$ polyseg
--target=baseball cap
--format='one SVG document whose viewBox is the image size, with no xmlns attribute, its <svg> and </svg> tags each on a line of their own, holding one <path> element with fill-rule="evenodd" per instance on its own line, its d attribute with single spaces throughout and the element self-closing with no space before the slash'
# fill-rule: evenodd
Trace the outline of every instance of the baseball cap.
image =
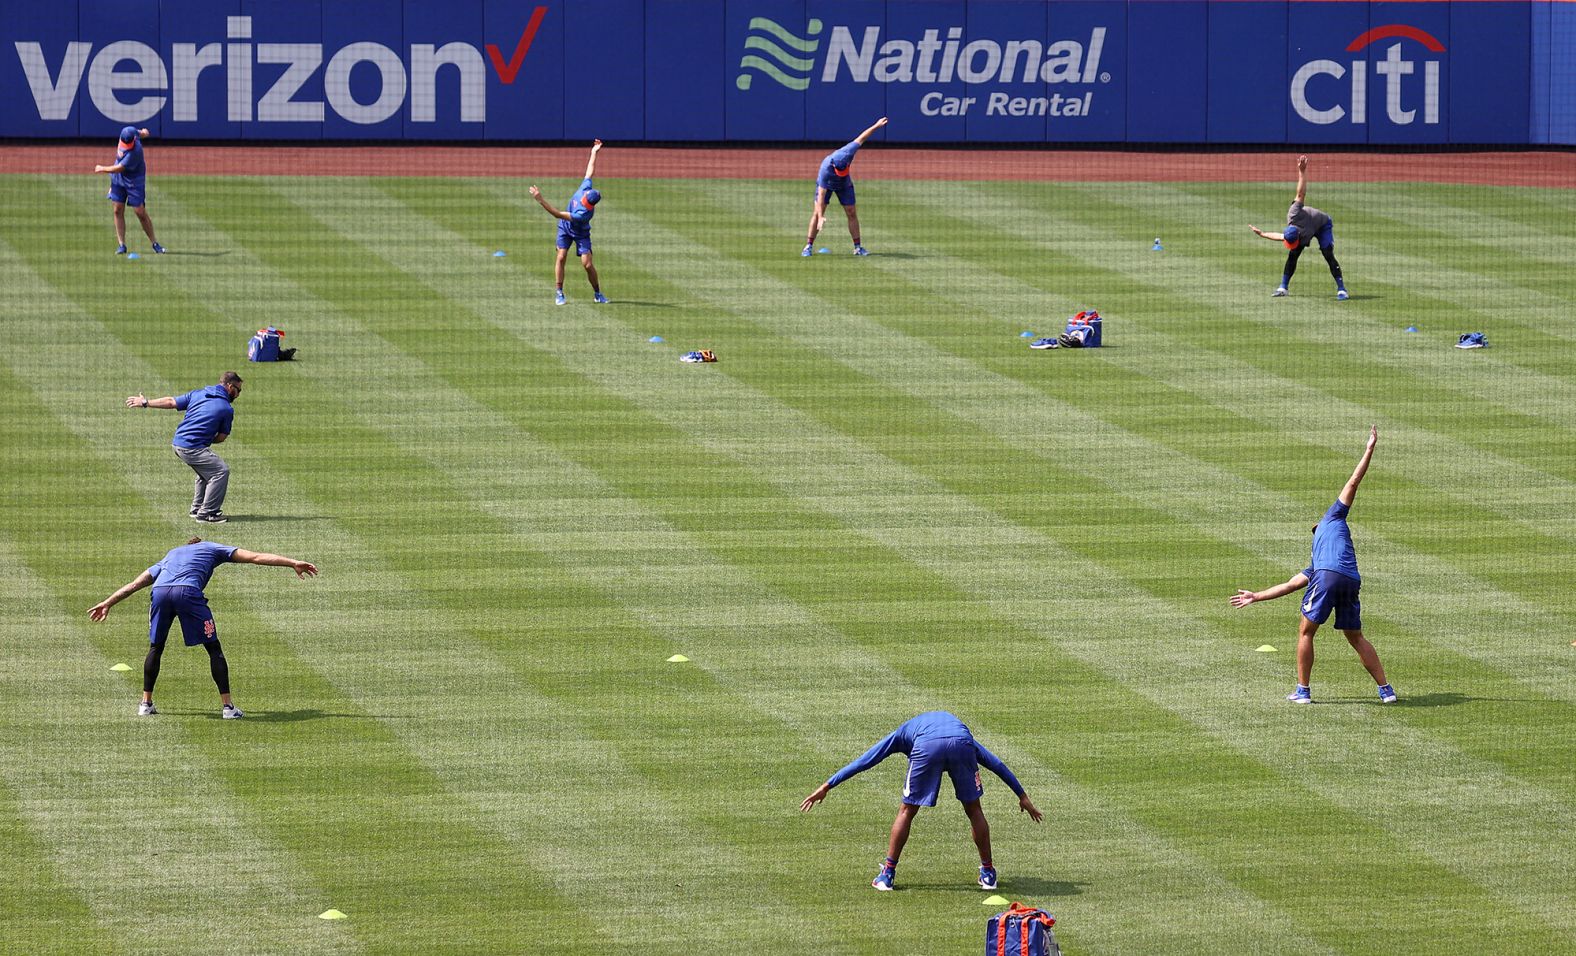
<svg viewBox="0 0 1576 956">
<path fill-rule="evenodd" d="M 1296 248 L 1299 244 L 1300 232 L 1297 226 L 1290 225 L 1286 227 L 1283 236 L 1283 240 L 1287 248 L 1292 249 Z"/>
<path fill-rule="evenodd" d="M 595 189 L 590 189 L 583 194 L 586 202 L 594 206 L 600 201 L 601 195 L 599 191 Z"/>
<path fill-rule="evenodd" d="M 120 144 L 127 149 L 134 145 L 138 137 L 138 128 L 134 126 L 129 125 L 122 128 L 120 132 Z"/>
</svg>

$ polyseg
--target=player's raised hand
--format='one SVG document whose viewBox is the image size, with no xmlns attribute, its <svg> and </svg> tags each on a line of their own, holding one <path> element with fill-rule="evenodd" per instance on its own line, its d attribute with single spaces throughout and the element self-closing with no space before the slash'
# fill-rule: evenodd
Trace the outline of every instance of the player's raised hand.
<svg viewBox="0 0 1576 956">
<path fill-rule="evenodd" d="M 533 198 L 540 199 L 540 191 L 538 187 L 534 185 L 530 185 L 528 192 Z"/>
<path fill-rule="evenodd" d="M 830 789 L 824 782 L 813 792 L 805 798 L 801 805 L 801 812 L 807 812 L 817 803 L 825 799 Z"/>
<path fill-rule="evenodd" d="M 594 153 L 600 150 L 603 146 L 603 142 L 599 139 L 595 139 L 593 142 L 592 151 Z"/>
<path fill-rule="evenodd" d="M 1041 822 L 1043 818 L 1043 814 L 1035 805 L 1027 794 L 1025 794 L 1019 798 L 1020 812 L 1024 812 L 1028 813 L 1033 821 L 1037 823 Z"/>
<path fill-rule="evenodd" d="M 1366 445 L 1367 450 L 1372 450 L 1376 445 L 1378 436 L 1377 427 L 1375 424 L 1371 429 Z"/>
<path fill-rule="evenodd" d="M 875 122 L 874 126 L 878 129 L 887 126 L 889 121 L 887 117 L 881 117 Z"/>
<path fill-rule="evenodd" d="M 1297 166 L 1299 172 L 1306 171 L 1308 164 L 1308 158 L 1305 154 L 1298 157 Z"/>
<path fill-rule="evenodd" d="M 1253 603 L 1257 600 L 1256 593 L 1248 590 L 1238 589 L 1237 593 L 1229 599 L 1232 606 L 1238 608 L 1245 607 Z"/>
</svg>

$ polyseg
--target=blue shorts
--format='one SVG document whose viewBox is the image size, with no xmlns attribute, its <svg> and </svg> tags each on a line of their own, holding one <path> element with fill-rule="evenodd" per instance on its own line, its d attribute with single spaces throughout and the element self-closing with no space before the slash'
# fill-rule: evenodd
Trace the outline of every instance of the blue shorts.
<svg viewBox="0 0 1576 956">
<path fill-rule="evenodd" d="M 108 193 L 106 198 L 117 203 L 122 203 L 134 207 L 142 207 L 145 203 L 145 182 L 130 183 L 119 181 L 112 177 Z"/>
<path fill-rule="evenodd" d="M 1303 616 L 1313 623 L 1321 625 L 1327 621 L 1333 610 L 1335 627 L 1341 630 L 1361 630 L 1359 594 L 1361 585 L 1359 581 L 1335 571 L 1317 570 L 1311 576 L 1302 607 Z"/>
<path fill-rule="evenodd" d="M 935 806 L 939 795 L 943 771 L 951 777 L 956 798 L 964 804 L 980 799 L 983 793 L 973 738 L 946 738 L 921 742 L 909 756 L 910 763 L 902 800 L 906 804 L 927 807 Z"/>
<path fill-rule="evenodd" d="M 1314 237 L 1321 249 L 1333 249 L 1335 242 L 1333 234 L 1333 220 L 1327 223 L 1316 233 Z"/>
<path fill-rule="evenodd" d="M 159 644 L 165 640 L 173 623 L 179 619 L 186 646 L 195 646 L 217 641 L 215 621 L 202 590 L 187 586 L 152 588 L 150 612 L 150 644 Z"/>
<path fill-rule="evenodd" d="M 855 205 L 855 191 L 853 181 L 850 177 L 842 187 L 824 187 L 817 183 L 816 201 L 819 202 L 819 189 L 827 189 L 829 201 L 831 195 L 835 194 L 841 204 L 846 207 Z"/>
<path fill-rule="evenodd" d="M 592 253 L 592 243 L 589 228 L 582 232 L 577 232 L 569 221 L 559 220 L 556 243 L 557 249 L 568 249 L 572 239 L 575 245 L 577 255 L 582 256 Z"/>
</svg>

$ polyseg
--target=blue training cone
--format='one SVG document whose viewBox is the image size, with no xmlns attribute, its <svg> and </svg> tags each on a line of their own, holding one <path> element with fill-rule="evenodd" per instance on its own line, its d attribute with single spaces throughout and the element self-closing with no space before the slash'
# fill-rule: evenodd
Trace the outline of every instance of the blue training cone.
<svg viewBox="0 0 1576 956">
<path fill-rule="evenodd" d="M 506 253 L 502 250 L 498 250 L 493 253 L 493 257 L 505 257 Z"/>
<path fill-rule="evenodd" d="M 1020 338 L 1032 338 L 1036 337 L 1036 333 L 1030 330 L 1026 330 L 1020 333 Z"/>
<path fill-rule="evenodd" d="M 826 254 L 830 251 L 827 248 L 823 247 L 816 250 L 818 254 Z"/>
<path fill-rule="evenodd" d="M 140 254 L 133 252 L 127 254 L 127 260 L 135 260 L 140 259 Z"/>
<path fill-rule="evenodd" d="M 659 335 L 655 335 L 651 337 L 647 340 L 651 343 L 660 343 L 664 342 L 663 337 Z"/>
<path fill-rule="evenodd" d="M 1405 332 L 1410 333 L 1416 333 L 1419 331 L 1415 324 L 1414 326 L 1410 326 L 1405 329 Z"/>
<path fill-rule="evenodd" d="M 1160 238 L 1158 236 L 1154 241 L 1151 251 L 1164 251 Z"/>
</svg>

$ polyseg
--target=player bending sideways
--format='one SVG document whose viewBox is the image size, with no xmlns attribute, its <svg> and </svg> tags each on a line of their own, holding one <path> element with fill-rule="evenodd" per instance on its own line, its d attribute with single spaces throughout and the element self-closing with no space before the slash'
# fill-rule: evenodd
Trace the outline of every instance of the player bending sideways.
<svg viewBox="0 0 1576 956">
<path fill-rule="evenodd" d="M 831 789 L 860 772 L 870 769 L 896 752 L 909 756 L 909 766 L 901 804 L 891 830 L 887 856 L 871 885 L 878 890 L 891 891 L 899 858 L 919 808 L 937 805 L 943 771 L 951 778 L 956 798 L 962 803 L 981 860 L 977 884 L 990 891 L 997 887 L 997 873 L 993 865 L 989 826 L 980 802 L 983 790 L 978 767 L 982 764 L 1006 783 L 1018 796 L 1020 809 L 1038 823 L 1043 817 L 1007 765 L 976 741 L 967 726 L 950 712 L 927 712 L 910 719 L 860 757 L 837 772 L 802 801 L 801 810 L 807 812 L 826 797 Z"/>
<path fill-rule="evenodd" d="M 146 206 L 146 164 L 142 142 L 150 134 L 148 130 L 128 125 L 121 130 L 117 147 L 116 162 L 111 166 L 95 165 L 95 173 L 110 174 L 109 189 L 106 198 L 112 202 L 114 225 L 118 245 L 116 255 L 127 254 L 125 216 L 125 207 L 131 206 L 151 244 L 152 251 L 158 255 L 167 252 L 156 239 L 153 223 Z"/>
<path fill-rule="evenodd" d="M 289 567 L 300 577 L 316 576 L 318 569 L 310 563 L 269 553 L 259 553 L 191 538 L 185 545 L 170 550 L 162 559 L 88 611 L 92 621 L 104 621 L 112 607 L 140 589 L 151 587 L 149 642 L 150 648 L 144 662 L 144 688 L 138 716 L 157 715 L 152 696 L 169 630 L 178 618 L 186 647 L 202 645 L 209 655 L 211 674 L 221 698 L 223 719 L 235 719 L 245 716 L 231 699 L 228 665 L 219 641 L 215 621 L 204 594 L 205 586 L 219 563 L 234 562 Z"/>
<path fill-rule="evenodd" d="M 850 167 L 856 153 L 875 132 L 888 124 L 888 118 L 882 117 L 847 144 L 824 158 L 817 174 L 815 201 L 807 234 L 807 240 L 801 255 L 810 257 L 816 237 L 825 224 L 825 213 L 831 194 L 836 193 L 846 215 L 855 255 L 863 256 L 868 254 L 861 244 L 861 234 L 855 203 L 855 189 L 850 173 Z"/>
<path fill-rule="evenodd" d="M 1307 594 L 1301 606 L 1297 652 L 1297 688 L 1287 699 L 1295 703 L 1312 703 L 1310 684 L 1314 655 L 1313 636 L 1334 611 L 1335 627 L 1342 631 L 1377 685 L 1381 703 L 1394 703 L 1398 697 L 1388 681 L 1376 650 L 1363 634 L 1360 616 L 1359 592 L 1361 585 L 1352 538 L 1346 519 L 1359 485 L 1369 467 L 1377 441 L 1377 426 L 1372 429 L 1361 459 L 1336 500 L 1313 529 L 1311 565 L 1285 583 L 1260 592 L 1239 589 L 1229 602 L 1238 609 L 1260 601 L 1273 600 L 1307 587 Z"/>
<path fill-rule="evenodd" d="M 1271 297 L 1287 296 L 1290 282 L 1303 249 L 1316 239 L 1336 284 L 1338 300 L 1346 300 L 1348 296 L 1341 269 L 1334 252 L 1333 221 L 1329 215 L 1313 207 L 1305 206 L 1307 156 L 1300 156 L 1297 162 L 1298 178 L 1295 198 L 1288 211 L 1286 227 L 1282 234 L 1267 233 L 1250 224 L 1250 229 L 1259 237 L 1272 241 L 1282 241 L 1289 251 L 1280 284 Z"/>
<path fill-rule="evenodd" d="M 600 139 L 594 141 L 582 183 L 571 197 L 564 211 L 557 210 L 544 199 L 535 184 L 529 187 L 530 195 L 551 215 L 559 220 L 556 243 L 555 279 L 556 285 L 555 301 L 557 305 L 565 305 L 564 282 L 565 265 L 569 247 L 573 243 L 594 293 L 594 302 L 602 304 L 609 302 L 600 290 L 598 273 L 593 264 L 591 234 L 591 221 L 602 194 L 593 186 L 593 176 L 597 155 L 603 145 Z"/>
</svg>

